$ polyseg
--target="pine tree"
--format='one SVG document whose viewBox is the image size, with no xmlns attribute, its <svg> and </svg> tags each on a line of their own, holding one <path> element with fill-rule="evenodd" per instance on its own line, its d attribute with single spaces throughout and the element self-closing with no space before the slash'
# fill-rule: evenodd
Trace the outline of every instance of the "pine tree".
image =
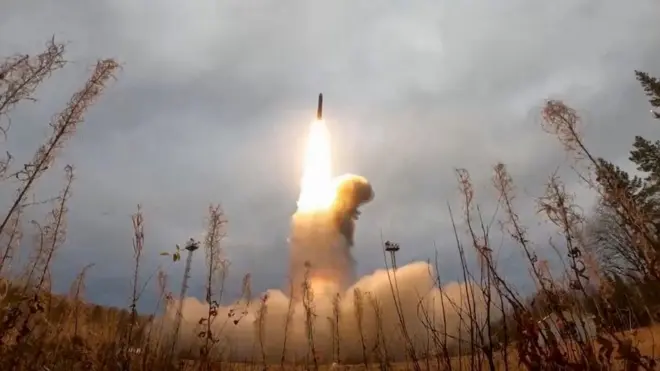
<svg viewBox="0 0 660 371">
<path fill-rule="evenodd" d="M 636 136 L 629 160 L 637 165 L 637 170 L 646 174 L 641 191 L 641 196 L 645 199 L 657 203 L 657 199 L 660 191 L 660 139 L 653 142 L 640 136 Z"/>
<path fill-rule="evenodd" d="M 649 101 L 654 108 L 656 109 L 660 108 L 660 80 L 654 77 L 649 76 L 647 73 L 640 71 L 636 70 L 635 73 L 637 79 L 643 87 L 646 94 L 650 99 Z M 660 112 L 653 110 L 654 117 L 660 120 Z"/>
<path fill-rule="evenodd" d="M 643 175 L 639 176 L 631 176 L 619 167 L 603 159 L 599 159 L 596 176 L 602 190 L 601 206 L 616 215 L 617 223 L 622 227 L 617 231 L 610 229 L 609 237 L 618 242 L 625 241 L 631 242 L 629 253 L 615 252 L 622 260 L 622 264 L 627 265 L 626 269 L 631 269 L 645 276 L 650 273 L 660 279 L 660 212 L 660 140 L 652 141 L 636 135 L 629 159 Z M 660 80 L 640 71 L 635 71 L 636 76 L 654 109 L 660 108 Z M 660 119 L 660 113 L 653 109 L 654 117 Z M 628 236 L 613 236 L 618 233 L 624 233 Z M 639 266 L 640 261 L 644 261 L 644 267 Z M 620 243 L 609 245 L 620 247 Z"/>
</svg>

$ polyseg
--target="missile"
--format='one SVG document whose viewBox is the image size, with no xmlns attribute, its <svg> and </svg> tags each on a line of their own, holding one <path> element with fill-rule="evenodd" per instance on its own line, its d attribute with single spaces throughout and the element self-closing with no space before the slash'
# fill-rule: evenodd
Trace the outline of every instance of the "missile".
<svg viewBox="0 0 660 371">
<path fill-rule="evenodd" d="M 317 120 L 322 120 L 322 111 L 323 99 L 323 95 L 321 92 L 318 97 L 317 116 Z"/>
</svg>

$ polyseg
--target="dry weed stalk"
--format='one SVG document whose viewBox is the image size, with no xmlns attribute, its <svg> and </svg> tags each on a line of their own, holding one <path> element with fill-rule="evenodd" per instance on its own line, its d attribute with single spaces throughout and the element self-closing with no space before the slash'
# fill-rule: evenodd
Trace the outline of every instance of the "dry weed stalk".
<svg viewBox="0 0 660 371">
<path fill-rule="evenodd" d="M 359 288 L 353 289 L 353 304 L 354 314 L 356 321 L 357 325 L 357 329 L 359 336 L 362 354 L 362 360 L 365 368 L 368 368 L 368 361 L 366 345 L 364 330 L 364 298 L 363 294 Z"/>
<path fill-rule="evenodd" d="M 144 220 L 141 205 L 138 204 L 136 213 L 131 216 L 133 231 L 133 238 L 132 242 L 134 267 L 133 265 L 132 289 L 129 306 L 130 316 L 128 326 L 126 326 L 125 331 L 122 335 L 123 340 L 121 344 L 121 361 L 123 370 L 129 370 L 130 366 L 129 350 L 133 345 L 133 340 L 135 327 L 138 315 L 137 310 L 137 305 L 141 293 L 139 290 L 139 278 L 140 268 L 144 246 Z"/>
<path fill-rule="evenodd" d="M 486 358 L 490 370 L 495 370 L 494 351 L 494 331 L 492 327 L 492 313 L 496 306 L 493 300 L 493 295 L 497 293 L 501 300 L 507 290 L 507 286 L 497 272 L 492 254 L 493 250 L 490 246 L 490 228 L 495 220 L 497 210 L 493 216 L 491 222 L 487 225 L 484 220 L 479 206 L 474 204 L 474 188 L 468 171 L 464 169 L 457 169 L 456 173 L 460 192 L 463 198 L 465 224 L 473 248 L 477 255 L 477 262 L 480 268 L 480 296 L 484 299 L 485 311 L 485 318 L 480 318 L 477 306 L 481 300 L 476 298 L 474 285 L 466 285 L 466 298 L 468 309 L 467 315 L 469 322 L 472 363 L 482 363 L 482 355 Z M 468 267 L 463 247 L 458 238 L 450 207 L 448 206 L 451 217 L 462 267 L 464 283 L 476 282 Z M 474 225 L 475 211 L 479 222 L 478 230 Z M 509 297 L 516 298 L 509 291 Z"/>
<path fill-rule="evenodd" d="M 530 264 L 532 275 L 538 287 L 541 291 L 546 292 L 553 289 L 554 282 L 545 275 L 539 265 L 539 258 L 528 236 L 526 227 L 522 225 L 516 212 L 514 204 L 515 194 L 515 188 L 512 177 L 509 174 L 504 164 L 500 163 L 494 167 L 494 173 L 492 181 L 495 188 L 498 193 L 500 202 L 504 210 L 505 218 L 501 223 L 503 230 L 521 247 L 526 259 Z"/>
<path fill-rule="evenodd" d="M 183 317 L 184 301 L 188 288 L 188 282 L 190 278 L 190 274 L 191 270 L 193 253 L 199 248 L 200 243 L 192 238 L 191 237 L 184 248 L 187 252 L 187 255 L 182 282 L 177 304 L 177 310 L 175 314 L 174 331 L 173 329 L 170 353 L 170 358 L 175 357 L 180 332 L 181 324 Z M 179 259 L 180 249 L 179 245 L 177 245 L 175 254 L 173 255 L 175 261 Z"/>
<path fill-rule="evenodd" d="M 41 83 L 55 71 L 63 67 L 66 63 L 64 59 L 64 45 L 55 42 L 54 37 L 46 45 L 46 50 L 35 56 L 25 55 L 18 55 L 5 59 L 0 65 L 0 132 L 6 141 L 8 132 L 11 126 L 11 120 L 8 115 L 12 108 L 24 100 L 34 101 L 33 94 Z M 4 178 L 10 166 L 12 157 L 8 151 L 5 158 L 0 161 L 0 178 Z"/>
<path fill-rule="evenodd" d="M 199 325 L 205 325 L 205 330 L 198 334 L 204 340 L 204 344 L 201 353 L 202 358 L 206 368 L 210 370 L 210 355 L 213 347 L 219 342 L 218 335 L 214 335 L 212 331 L 212 327 L 217 315 L 224 292 L 225 286 L 225 282 L 228 272 L 228 262 L 224 257 L 221 242 L 225 235 L 225 226 L 227 222 L 220 205 L 210 205 L 208 212 L 208 219 L 207 232 L 205 237 L 204 246 L 207 270 L 206 275 L 206 301 L 209 306 L 206 318 L 200 318 Z M 213 287 L 217 280 L 220 285 L 216 300 Z"/>
<path fill-rule="evenodd" d="M 620 223 L 630 229 L 632 236 L 631 240 L 639 246 L 644 267 L 641 271 L 646 272 L 655 280 L 660 279 L 660 261 L 657 248 L 658 244 L 651 217 L 625 184 L 620 183 L 619 170 L 603 160 L 594 157 L 585 145 L 579 129 L 580 119 L 576 111 L 559 101 L 548 101 L 542 112 L 545 130 L 556 136 L 567 151 L 573 155 L 576 161 L 585 162 L 590 170 L 589 174 L 578 173 L 582 180 L 592 189 L 598 192 L 605 206 L 614 212 Z M 587 297 L 583 282 L 590 280 L 586 273 L 587 268 L 583 258 L 586 243 L 583 238 L 584 223 L 580 213 L 565 190 L 563 185 L 556 177 L 552 177 L 548 185 L 546 196 L 540 200 L 540 207 L 551 222 L 560 228 L 564 236 L 573 278 L 570 282 L 570 289 L 581 291 Z M 611 361 L 611 356 L 614 349 L 613 342 L 617 344 L 619 353 L 628 369 L 654 369 L 656 362 L 652 359 L 641 355 L 638 349 L 606 327 L 603 327 L 604 333 L 598 335 L 598 340 L 603 346 L 597 357 L 590 344 L 581 344 L 580 348 L 587 362 L 592 363 Z M 602 310 L 596 305 L 602 318 Z"/>
<path fill-rule="evenodd" d="M 440 274 L 438 252 L 436 248 L 434 264 L 435 269 L 434 272 L 429 272 L 429 274 L 434 274 L 435 287 L 440 291 L 440 302 L 442 317 L 442 334 L 439 334 L 436 327 L 435 308 L 435 299 L 433 303 L 434 309 L 433 307 L 434 318 L 430 319 L 429 320 L 427 311 L 424 311 L 424 317 L 427 318 L 427 329 L 432 332 L 433 338 L 435 345 L 437 368 L 444 367 L 450 371 L 452 371 L 451 358 L 448 346 L 449 336 L 447 328 L 448 327 L 447 308 L 445 304 L 445 298 L 450 299 L 443 290 L 442 281 Z M 442 357 L 442 362 L 440 361 L 440 357 Z M 429 322 L 433 323 L 432 327 Z"/>
<path fill-rule="evenodd" d="M 282 346 L 281 354 L 280 359 L 280 367 L 283 368 L 285 363 L 287 351 L 287 346 L 289 335 L 291 322 L 293 318 L 294 310 L 294 300 L 289 300 L 287 305 L 287 309 L 284 326 L 284 330 Z M 293 281 L 289 279 L 289 292 L 292 293 L 294 292 Z"/>
<path fill-rule="evenodd" d="M 396 258 L 396 254 L 400 249 L 400 245 L 387 240 L 383 245 L 383 250 L 386 270 L 390 289 L 399 323 L 399 327 L 406 344 L 406 353 L 413 365 L 414 371 L 421 371 L 421 368 L 414 344 L 408 330 L 405 317 L 403 312 L 398 280 L 397 273 L 398 268 Z M 387 254 L 390 258 L 389 264 L 391 269 L 388 267 Z"/>
<path fill-rule="evenodd" d="M 109 80 L 113 78 L 115 72 L 119 66 L 113 59 L 106 59 L 98 62 L 92 75 L 83 88 L 73 95 L 66 108 L 50 122 L 52 132 L 48 139 L 37 150 L 32 160 L 14 175 L 21 183 L 17 191 L 17 195 L 0 225 L 0 234 L 4 231 L 7 225 L 24 201 L 29 191 L 35 183 L 54 161 L 58 151 L 75 132 L 78 127 L 84 120 L 84 115 L 87 110 L 100 96 Z"/>
<path fill-rule="evenodd" d="M 92 268 L 96 264 L 92 264 L 85 265 L 78 274 L 70 287 L 69 298 L 73 304 L 73 309 L 70 313 L 70 315 L 73 319 L 74 325 L 73 334 L 74 338 L 78 337 L 79 321 L 81 316 L 80 311 L 85 288 L 85 280 L 88 270 Z"/>
<path fill-rule="evenodd" d="M 0 225 L 0 235 L 5 234 L 6 227 L 20 214 L 28 192 L 33 186 L 38 178 L 51 166 L 59 150 L 83 120 L 83 116 L 87 109 L 100 95 L 107 82 L 113 75 L 119 65 L 111 59 L 98 62 L 95 70 L 83 89 L 75 94 L 63 112 L 56 116 L 50 124 L 52 132 L 49 138 L 37 150 L 32 160 L 13 175 L 21 182 L 16 196 Z M 66 203 L 70 195 L 70 189 L 73 178 L 73 168 L 68 165 L 65 169 L 67 180 L 67 184 L 63 192 L 56 200 L 56 205 L 50 214 L 46 227 L 40 228 L 38 250 L 26 283 L 30 285 L 34 273 L 39 273 L 34 295 L 26 303 L 26 307 L 15 306 L 6 311 L 1 325 L 2 333 L 17 328 L 18 332 L 12 343 L 22 344 L 27 340 L 31 331 L 30 324 L 32 318 L 44 311 L 40 291 L 48 281 L 51 261 L 56 250 L 64 241 L 66 229 Z M 6 84 L 9 88 L 3 92 L 2 99 L 5 111 L 23 99 L 28 99 L 38 84 L 54 70 L 63 66 L 62 47 L 51 43 L 47 51 L 37 58 L 40 68 L 31 69 L 35 62 L 30 57 L 17 60 L 8 64 L 10 70 L 19 66 L 19 70 L 14 69 L 12 73 L 19 73 L 15 77 L 23 82 L 18 84 Z M 21 352 L 11 351 L 12 356 L 7 359 L 8 367 L 18 368 L 23 361 L 20 357 Z M 1 79 L 6 82 L 7 74 Z M 0 346 L 6 345 L 5 338 Z"/>
<path fill-rule="evenodd" d="M 46 50 L 35 56 L 31 56 L 27 54 L 14 56 L 6 59 L 0 65 L 0 117 L 4 116 L 16 105 L 23 100 L 35 100 L 32 96 L 40 84 L 54 71 L 63 67 L 66 63 L 64 59 L 64 44 L 56 43 L 53 37 L 46 45 Z M 9 128 L 3 128 L 1 132 L 5 133 Z"/>
<path fill-rule="evenodd" d="M 37 181 L 53 163 L 57 154 L 82 121 L 84 113 L 101 94 L 108 80 L 112 78 L 118 66 L 112 59 L 98 61 L 95 70 L 83 89 L 74 94 L 67 106 L 50 124 L 52 131 L 50 136 L 36 151 L 31 161 L 13 175 L 20 181 L 16 196 L 0 224 L 0 235 L 5 235 L 8 226 L 13 229 L 19 219 L 27 194 Z M 40 274 L 36 282 L 34 295 L 22 305 L 14 306 L 5 311 L 0 326 L 0 333 L 7 335 L 9 331 L 16 329 L 14 338 L 4 336 L 0 343 L 0 348 L 4 348 L 10 344 L 15 346 L 2 350 L 4 354 L 10 354 L 6 362 L 8 368 L 17 368 L 23 362 L 21 349 L 29 349 L 24 347 L 32 331 L 30 323 L 36 321 L 35 316 L 44 312 L 40 291 L 48 280 L 50 263 L 57 248 L 64 242 L 66 227 L 66 203 L 70 195 L 70 188 L 73 177 L 73 168 L 68 165 L 65 169 L 67 176 L 67 185 L 56 202 L 46 227 L 42 228 L 36 223 L 40 230 L 37 254 L 33 262 L 27 285 L 31 285 L 34 273 Z M 24 56 L 11 59 L 0 67 L 0 86 L 3 90 L 0 96 L 0 112 L 4 115 L 16 104 L 22 100 L 29 99 L 36 88 L 50 73 L 64 65 L 63 54 L 63 47 L 51 41 L 46 51 L 35 58 Z M 2 256 L 9 257 L 13 250 L 8 248 Z M 7 168 L 9 159 L 2 166 L 3 175 Z M 7 132 L 8 126 L 3 128 L 3 132 Z"/>
<path fill-rule="evenodd" d="M 2 232 L 2 241 L 6 240 L 6 244 L 0 258 L 0 277 L 2 277 L 4 267 L 11 271 L 11 265 L 15 252 L 19 247 L 23 237 L 22 224 L 22 220 L 21 220 L 23 208 L 19 208 L 15 214 L 12 217 L 9 223 L 9 229 Z"/>
<path fill-rule="evenodd" d="M 37 259 L 42 264 L 39 268 L 40 272 L 40 276 L 35 287 L 37 291 L 41 290 L 44 284 L 50 275 L 49 270 L 51 262 L 55 253 L 62 245 L 66 239 L 67 223 L 66 216 L 68 211 L 67 204 L 71 196 L 71 188 L 74 177 L 72 166 L 68 165 L 65 168 L 66 184 L 60 195 L 56 204 L 47 217 L 47 224 L 43 230 L 46 247 Z"/>
<path fill-rule="evenodd" d="M 376 331 L 374 344 L 374 348 L 372 349 L 372 353 L 376 353 L 380 368 L 381 371 L 391 370 L 391 365 L 390 361 L 391 359 L 387 345 L 387 341 L 384 330 L 383 331 L 384 322 L 381 305 L 376 297 L 367 292 L 364 295 L 373 311 L 376 324 Z"/>
<path fill-rule="evenodd" d="M 605 205 L 611 209 L 624 224 L 630 228 L 635 242 L 639 246 L 646 269 L 656 280 L 660 280 L 660 258 L 657 238 L 653 229 L 653 221 L 650 214 L 646 213 L 643 206 L 623 183 L 619 182 L 618 171 L 605 161 L 597 158 L 587 148 L 579 131 L 580 118 L 576 111 L 560 101 L 552 100 L 547 102 L 542 112 L 543 128 L 548 132 L 557 136 L 560 142 L 574 157 L 578 162 L 585 162 L 590 170 L 589 174 L 578 174 L 585 183 L 592 189 L 598 192 Z"/>
<path fill-rule="evenodd" d="M 55 251 L 65 242 L 66 234 L 66 215 L 67 211 L 66 204 L 71 196 L 71 187 L 73 180 L 73 169 L 70 165 L 65 167 L 66 185 L 59 196 L 54 201 L 53 209 L 46 215 L 46 225 L 42 227 L 40 223 L 34 220 L 30 222 L 38 229 L 35 238 L 35 247 L 27 267 L 26 268 L 23 292 L 25 294 L 30 290 L 41 291 L 46 284 L 50 288 L 48 279 L 49 275 L 49 267 Z"/>
<path fill-rule="evenodd" d="M 146 335 L 140 348 L 142 352 L 142 369 L 148 369 L 147 364 L 150 362 L 158 362 L 162 361 L 162 355 L 164 352 L 162 345 L 163 325 L 163 321 L 159 320 L 160 321 L 150 321 L 147 328 Z M 165 303 L 165 309 L 169 306 L 167 299 L 169 297 L 168 286 L 168 275 L 160 266 L 156 271 L 156 288 L 158 293 L 158 297 L 152 317 L 159 313 L 161 308 L 161 304 Z"/>
<path fill-rule="evenodd" d="M 305 270 L 304 279 L 302 285 L 302 289 L 303 293 L 302 298 L 302 302 L 305 314 L 305 326 L 309 353 L 307 359 L 307 361 L 311 355 L 314 370 L 318 371 L 319 369 L 318 356 L 316 348 L 315 338 L 314 334 L 315 330 L 315 324 L 317 315 L 314 300 L 314 292 L 310 282 L 311 265 L 309 262 L 305 262 Z"/>
<path fill-rule="evenodd" d="M 332 308 L 333 316 L 331 320 L 333 330 L 332 334 L 333 340 L 333 358 L 336 362 L 340 362 L 341 358 L 341 340 L 342 340 L 340 335 L 341 303 L 342 298 L 341 294 L 337 293 L 337 294 L 333 296 L 332 303 Z"/>
<path fill-rule="evenodd" d="M 255 323 L 261 358 L 261 362 L 264 370 L 267 369 L 267 362 L 265 345 L 266 327 L 266 321 L 268 310 L 268 294 L 266 293 L 261 298 L 259 307 L 257 311 L 257 319 L 256 323 Z"/>
<path fill-rule="evenodd" d="M 131 327 L 137 315 L 137 304 L 139 300 L 140 292 L 138 291 L 140 266 L 144 247 L 144 240 L 145 236 L 144 231 L 144 220 L 141 205 L 138 205 L 136 213 L 131 216 L 134 235 L 132 243 L 133 245 L 133 256 L 134 260 L 133 275 L 131 300 L 129 308 L 131 312 Z M 131 335 L 131 329 L 129 329 L 128 338 L 128 342 L 130 345 Z"/>
</svg>

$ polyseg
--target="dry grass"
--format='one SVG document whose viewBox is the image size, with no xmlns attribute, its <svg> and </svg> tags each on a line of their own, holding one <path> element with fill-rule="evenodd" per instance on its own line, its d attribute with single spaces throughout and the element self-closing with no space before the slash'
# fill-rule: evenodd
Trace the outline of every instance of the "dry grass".
<svg viewBox="0 0 660 371">
<path fill-rule="evenodd" d="M 367 347 L 362 324 L 367 317 L 382 325 L 380 306 L 368 293 L 354 292 L 356 330 L 361 340 L 362 358 L 351 365 L 324 365 L 317 354 L 316 318 L 314 296 L 308 284 L 302 288 L 309 356 L 297 364 L 285 356 L 287 346 L 285 334 L 280 364 L 270 364 L 265 354 L 263 340 L 269 336 L 263 323 L 256 321 L 260 350 L 251 363 L 228 363 L 219 357 L 220 335 L 213 327 L 223 295 L 228 263 L 221 248 L 225 219 L 219 205 L 209 208 L 208 234 L 204 242 L 194 241 L 170 254 L 175 262 L 185 254 L 187 261 L 180 297 L 185 297 L 192 254 L 200 247 L 206 256 L 205 282 L 208 313 L 201 319 L 195 360 L 187 359 L 178 344 L 182 309 L 180 304 L 173 331 L 167 331 L 149 318 L 138 314 L 136 308 L 147 282 L 139 282 L 145 236 L 142 228 L 145 217 L 139 207 L 133 218 L 134 236 L 133 245 L 134 259 L 131 304 L 126 310 L 103 308 L 84 303 L 85 275 L 91 265 L 82 268 L 67 297 L 50 294 L 50 266 L 66 236 L 67 205 L 74 182 L 74 167 L 66 165 L 63 191 L 52 200 L 52 209 L 41 223 L 33 223 L 37 232 L 31 259 L 20 276 L 10 276 L 8 268 L 24 234 L 23 212 L 32 205 L 25 199 L 45 172 L 50 170 L 57 155 L 82 122 L 86 111 L 99 97 L 119 66 L 113 59 L 100 60 L 89 79 L 50 124 L 52 131 L 27 164 L 13 171 L 11 155 L 0 161 L 0 180 L 18 180 L 15 198 L 0 221 L 0 287 L 0 370 L 247 370 L 258 369 L 435 370 L 564 369 L 569 370 L 654 369 L 660 327 L 656 326 L 652 302 L 631 294 L 621 295 L 608 275 L 618 261 L 608 261 L 608 270 L 601 269 L 585 236 L 587 220 L 557 175 L 549 177 L 545 194 L 537 200 L 539 214 L 554 225 L 564 240 L 552 246 L 567 264 L 561 279 L 553 278 L 531 242 L 515 208 L 516 189 L 504 163 L 493 167 L 493 185 L 499 196 L 501 232 L 517 245 L 527 259 L 538 292 L 531 298 L 517 295 L 498 268 L 492 255 L 490 223 L 484 222 L 467 169 L 456 172 L 464 207 L 459 216 L 449 209 L 452 220 L 459 217 L 467 227 L 464 232 L 455 228 L 456 245 L 462 264 L 464 281 L 476 283 L 481 292 L 466 290 L 467 305 L 458 313 L 465 330 L 457 341 L 446 332 L 447 318 L 443 318 L 444 326 L 431 326 L 428 308 L 420 307 L 420 318 L 428 332 L 428 346 L 424 349 L 417 348 L 408 330 L 412 325 L 401 312 L 401 298 L 397 276 L 388 274 L 400 334 L 378 332 L 375 348 Z M 622 183 L 616 169 L 591 154 L 581 138 L 579 114 L 559 101 L 549 101 L 542 113 L 545 130 L 556 136 L 567 151 L 576 159 L 576 170 L 587 186 L 599 193 L 618 228 L 627 234 L 632 258 L 618 267 L 631 274 L 627 284 L 655 293 L 660 282 L 660 239 L 655 228 L 655 210 Z M 9 114 L 14 106 L 32 97 L 37 88 L 53 72 L 65 66 L 64 46 L 51 40 L 42 54 L 13 56 L 0 64 L 0 121 L 5 138 L 10 138 Z M 585 340 L 571 332 L 557 336 L 539 319 L 553 313 L 566 323 L 581 321 L 585 313 L 596 315 L 598 325 L 594 338 Z M 388 343 L 394 336 L 402 339 L 407 362 L 394 362 Z M 382 248 L 388 268 L 396 269 L 399 245 L 388 241 Z M 157 285 L 163 304 L 172 302 L 166 272 L 158 272 Z M 479 269 L 471 270 L 466 251 L 476 252 Z M 638 329 L 621 332 L 621 314 L 628 313 L 628 325 Z M 269 307 L 265 296 L 257 303 L 262 319 Z M 340 339 L 333 339 L 334 358 L 340 359 Z M 638 317 L 633 324 L 632 313 L 647 313 L 645 328 Z M 340 313 L 336 308 L 330 321 L 339 329 Z M 243 287 L 246 297 L 250 297 L 250 278 L 246 276 Z M 565 318 L 566 312 L 577 313 L 578 319 Z M 481 300 L 487 309 L 484 313 L 476 309 Z M 434 277 L 437 288 L 442 289 L 441 277 Z M 331 336 L 340 337 L 337 329 Z"/>
<path fill-rule="evenodd" d="M 653 354 L 660 354 L 660 343 L 653 340 L 660 338 L 660 325 L 641 329 L 633 331 L 629 331 L 619 334 L 622 338 L 631 340 L 640 350 L 642 354 L 652 355 Z M 464 371 L 478 369 L 489 369 L 489 364 L 485 360 L 479 365 L 475 365 L 472 361 L 470 356 L 465 355 L 461 356 L 451 357 L 451 369 L 458 371 Z M 501 354 L 496 354 L 494 361 L 497 370 L 528 370 L 525 366 L 518 364 L 518 354 L 513 346 L 508 355 L 508 363 L 509 367 L 505 369 L 505 363 Z M 343 370 L 348 371 L 381 370 L 379 364 L 352 364 L 339 366 L 325 365 L 320 366 L 318 370 Z M 232 370 L 263 370 L 263 366 L 259 364 L 227 363 L 223 365 L 223 369 Z M 392 363 L 390 370 L 394 371 L 405 370 L 409 370 L 412 368 L 410 363 Z M 304 365 L 286 365 L 283 369 L 289 371 L 309 369 Z M 420 363 L 420 370 L 438 370 L 438 367 L 434 364 Z M 186 370 L 197 370 L 198 364 L 193 361 L 186 364 Z M 615 360 L 614 365 L 615 369 L 624 369 L 624 365 L 622 360 Z M 594 348 L 599 348 L 599 344 L 594 344 Z M 282 369 L 279 367 L 273 367 L 273 369 Z"/>
</svg>

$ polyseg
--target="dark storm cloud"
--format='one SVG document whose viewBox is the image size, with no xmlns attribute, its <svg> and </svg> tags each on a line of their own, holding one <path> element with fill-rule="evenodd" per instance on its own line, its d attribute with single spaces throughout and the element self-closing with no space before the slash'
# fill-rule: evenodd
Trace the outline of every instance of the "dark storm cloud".
<svg viewBox="0 0 660 371">
<path fill-rule="evenodd" d="M 14 113 L 10 147 L 18 157 L 27 157 L 43 135 L 45 124 L 82 82 L 96 58 L 117 57 L 124 65 L 118 79 L 88 115 L 87 121 L 60 160 L 78 166 L 74 200 L 71 205 L 70 240 L 57 262 L 64 278 L 89 261 L 102 262 L 90 274 L 90 285 L 108 286 L 102 301 L 123 300 L 119 282 L 127 281 L 131 248 L 130 213 L 142 202 L 147 219 L 147 243 L 150 270 L 159 262 L 158 253 L 203 232 L 205 210 L 209 202 L 222 202 L 230 221 L 227 248 L 235 275 L 253 271 L 256 289 L 284 281 L 289 217 L 294 210 L 305 130 L 313 114 L 315 95 L 322 90 L 326 95 L 326 110 L 334 141 L 336 173 L 350 172 L 366 176 L 372 183 L 379 197 L 364 209 L 357 230 L 355 252 L 361 274 L 381 265 L 380 233 L 403 244 L 402 259 L 431 257 L 435 241 L 449 275 L 454 274 L 451 230 L 445 204 L 448 199 L 458 209 L 453 167 L 468 167 L 484 199 L 489 198 L 490 166 L 499 160 L 507 163 L 521 190 L 536 196 L 549 172 L 565 160 L 555 142 L 540 130 L 537 112 L 546 97 L 564 98 L 585 114 L 589 142 L 599 155 L 624 160 L 634 134 L 655 134 L 647 103 L 633 76 L 633 68 L 657 74 L 659 31 L 657 2 L 646 0 L 633 3 L 588 0 L 533 3 L 526 1 L 417 1 L 386 5 L 363 1 L 306 2 L 184 1 L 139 2 L 126 0 L 85 2 L 23 0 L 6 3 L 0 16 L 0 54 L 37 51 L 52 34 L 70 44 L 68 58 L 74 62 L 55 76 L 39 93 L 40 103 L 24 105 Z M 61 174 L 51 174 L 39 189 L 45 193 L 56 193 Z M 521 207 L 533 211 L 531 202 L 520 199 Z"/>
</svg>

